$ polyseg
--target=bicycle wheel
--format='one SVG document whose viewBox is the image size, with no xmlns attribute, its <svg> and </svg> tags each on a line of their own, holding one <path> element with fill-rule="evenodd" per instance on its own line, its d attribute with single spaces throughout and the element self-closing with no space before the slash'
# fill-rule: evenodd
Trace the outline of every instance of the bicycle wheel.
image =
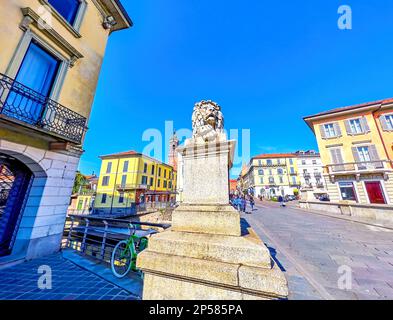
<svg viewBox="0 0 393 320">
<path fill-rule="evenodd" d="M 118 243 L 115 247 L 112 253 L 111 262 L 111 268 L 113 273 L 116 277 L 121 278 L 125 276 L 130 270 L 132 265 L 132 259 L 133 259 L 131 251 L 126 240 L 123 240 Z"/>
</svg>

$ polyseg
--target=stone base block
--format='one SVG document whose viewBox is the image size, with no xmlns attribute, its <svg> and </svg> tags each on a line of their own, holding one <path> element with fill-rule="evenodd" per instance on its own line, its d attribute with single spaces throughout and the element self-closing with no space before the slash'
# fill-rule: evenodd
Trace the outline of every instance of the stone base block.
<svg viewBox="0 0 393 320">
<path fill-rule="evenodd" d="M 142 268 L 145 273 L 144 284 L 143 299 L 149 300 L 158 299 L 175 300 L 179 299 L 190 300 L 200 299 L 215 300 L 224 300 L 233 299 L 237 300 L 250 299 L 275 299 L 286 298 L 288 294 L 286 278 L 275 264 L 272 268 L 251 267 L 228 263 L 177 256 L 145 251 L 138 258 L 138 267 Z"/>
<path fill-rule="evenodd" d="M 236 236 L 240 236 L 241 232 L 240 223 L 240 215 L 234 208 L 229 205 L 200 205 L 182 204 L 176 209 L 175 209 L 172 215 L 172 230 L 174 231 L 198 233 L 204 233 Z"/>
<path fill-rule="evenodd" d="M 158 234 L 150 238 L 149 243 L 149 251 L 171 255 L 180 256 L 184 256 L 199 259 L 239 264 L 244 264 L 258 267 L 271 268 L 271 260 L 270 253 L 266 246 L 259 242 L 259 238 L 255 238 L 254 234 L 248 234 L 248 236 L 239 237 L 209 234 L 200 234 L 172 231 L 168 231 Z"/>
<path fill-rule="evenodd" d="M 273 261 L 267 248 L 251 228 L 242 222 L 242 236 L 233 236 L 179 232 L 170 230 L 154 235 L 150 238 L 148 248 L 137 256 L 137 266 L 145 272 L 143 299 L 149 299 L 278 299 L 288 297 L 287 282 L 283 273 Z"/>
</svg>

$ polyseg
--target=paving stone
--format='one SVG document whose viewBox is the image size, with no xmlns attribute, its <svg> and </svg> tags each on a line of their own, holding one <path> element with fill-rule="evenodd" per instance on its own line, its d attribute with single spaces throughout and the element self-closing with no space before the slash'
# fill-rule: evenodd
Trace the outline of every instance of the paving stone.
<svg viewBox="0 0 393 320">
<path fill-rule="evenodd" d="M 310 290 L 298 279 L 303 278 L 309 284 L 310 288 L 315 289 L 307 277 L 312 277 L 313 281 L 324 287 L 333 298 L 340 299 L 378 299 L 382 297 L 393 299 L 393 293 L 389 292 L 393 285 L 393 273 L 392 269 L 393 251 L 392 233 L 380 228 L 370 228 L 366 225 L 306 212 L 289 205 L 285 208 L 279 208 L 277 204 L 264 201 L 262 209 L 257 202 L 257 210 L 250 215 L 243 216 L 275 254 L 275 257 L 283 267 L 289 283 L 290 297 L 302 299 L 312 294 L 312 289 L 305 294 L 300 290 Z M 337 286 L 337 282 L 340 276 L 337 271 L 340 265 L 348 265 L 352 271 L 353 290 L 343 293 Z M 289 252 L 291 259 L 287 259 L 281 251 Z M 271 239 L 264 235 L 264 230 L 268 231 Z M 373 288 L 381 288 L 379 293 Z M 359 284 L 355 279 L 362 279 Z"/>
<path fill-rule="evenodd" d="M 113 299 L 115 295 L 119 295 L 122 300 L 125 296 L 128 299 L 136 299 L 133 295 L 119 287 L 86 270 L 79 267 L 62 257 L 61 254 L 55 254 L 42 258 L 33 260 L 14 266 L 0 270 L 0 300 L 93 300 L 104 299 L 109 300 Z M 37 287 L 38 279 L 41 275 L 37 272 L 40 265 L 49 265 L 52 270 L 52 289 L 43 290 Z"/>
</svg>

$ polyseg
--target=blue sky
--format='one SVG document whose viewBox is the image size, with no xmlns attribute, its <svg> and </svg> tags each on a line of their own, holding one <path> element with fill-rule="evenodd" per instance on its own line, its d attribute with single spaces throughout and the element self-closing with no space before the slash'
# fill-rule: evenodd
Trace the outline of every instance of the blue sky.
<svg viewBox="0 0 393 320">
<path fill-rule="evenodd" d="M 80 168 L 83 173 L 98 172 L 100 167 L 99 155 L 129 150 L 142 151 L 148 142 L 142 141 L 142 134 L 146 129 L 155 128 L 164 131 L 164 121 L 173 120 L 175 128 L 190 128 L 192 108 L 195 102 L 204 99 L 214 100 L 222 106 L 226 129 L 251 129 L 251 155 L 269 152 L 282 152 L 317 148 L 314 135 L 302 120 L 303 116 L 338 107 L 386 98 L 393 96 L 393 18 L 393 1 L 389 0 L 327 0 L 272 1 L 262 0 L 121 0 L 134 22 L 133 28 L 112 34 L 109 41 L 93 107 Z M 337 26 L 339 5 L 350 5 L 353 12 L 353 30 L 339 30 Z"/>
</svg>

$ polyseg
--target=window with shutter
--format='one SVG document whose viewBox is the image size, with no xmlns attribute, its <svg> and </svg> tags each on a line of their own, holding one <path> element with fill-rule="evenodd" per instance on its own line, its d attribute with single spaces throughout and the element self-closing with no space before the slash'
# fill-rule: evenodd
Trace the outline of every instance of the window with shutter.
<svg viewBox="0 0 393 320">
<path fill-rule="evenodd" d="M 364 146 L 360 147 L 353 147 L 352 150 L 355 162 L 356 162 L 357 167 L 359 170 L 363 170 L 367 168 L 367 164 L 370 160 L 369 152 L 368 147 Z"/>
<path fill-rule="evenodd" d="M 390 115 L 381 115 L 379 119 L 380 119 L 381 126 L 384 132 L 385 131 L 393 131 L 393 114 L 388 114 Z"/>
<path fill-rule="evenodd" d="M 385 118 L 386 119 L 387 127 L 389 131 L 393 131 L 393 114 L 389 114 L 391 115 L 386 115 Z"/>
<path fill-rule="evenodd" d="M 361 119 L 357 118 L 359 119 L 353 119 L 349 120 L 350 128 L 352 134 L 359 134 L 363 132 L 362 123 L 361 124 Z"/>
<path fill-rule="evenodd" d="M 344 163 L 343 158 L 341 153 L 341 149 L 337 148 L 334 148 L 330 150 L 332 163 L 335 164 L 332 166 L 332 170 L 335 171 L 343 171 L 345 168 L 343 164 Z"/>
<path fill-rule="evenodd" d="M 330 123 L 329 124 L 325 124 L 322 129 L 325 135 L 325 138 L 333 138 L 337 136 L 338 136 L 336 127 L 335 125 L 337 124 Z"/>
<path fill-rule="evenodd" d="M 351 127 L 350 122 L 349 120 L 345 120 L 344 122 L 347 134 L 350 135 L 354 134 L 353 133 Z"/>
<path fill-rule="evenodd" d="M 342 135 L 340 125 L 338 123 L 334 123 L 334 129 L 336 138 L 337 137 L 341 137 Z"/>
<path fill-rule="evenodd" d="M 363 116 L 361 119 L 362 132 L 363 131 L 365 133 L 369 133 L 370 131 L 370 130 L 366 117 Z"/>
<path fill-rule="evenodd" d="M 377 160 L 380 160 L 380 158 L 378 154 L 378 152 L 375 145 L 370 145 L 369 148 L 369 152 L 370 160 L 373 161 L 373 165 L 375 169 L 379 169 L 384 167 L 383 162 Z"/>
</svg>

